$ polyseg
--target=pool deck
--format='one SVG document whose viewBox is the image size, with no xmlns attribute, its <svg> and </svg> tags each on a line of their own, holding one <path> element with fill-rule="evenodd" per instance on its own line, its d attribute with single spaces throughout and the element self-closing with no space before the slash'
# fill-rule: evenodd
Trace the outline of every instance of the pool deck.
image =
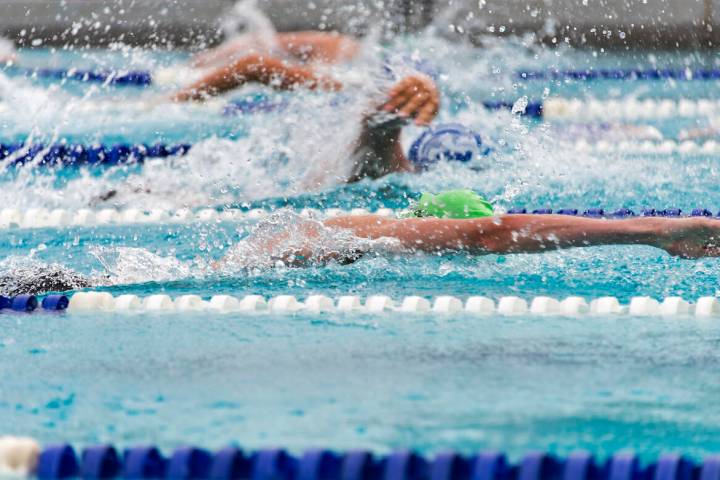
<svg viewBox="0 0 720 480">
<path fill-rule="evenodd" d="M 437 27 L 439 32 L 447 36 L 467 36 L 481 44 L 483 36 L 534 33 L 542 42 L 613 47 L 713 47 L 720 43 L 720 0 L 486 0 L 389 0 L 383 3 L 334 0 L 314 0 L 312 9 L 294 0 L 258 0 L 258 4 L 271 18 L 279 30 L 319 28 L 335 28 L 356 33 L 364 33 L 370 25 L 386 24 L 395 30 L 417 30 L 429 24 Z M 197 47 L 218 42 L 221 38 L 219 17 L 235 2 L 231 0 L 180 0 L 170 3 L 163 0 L 145 0 L 141 3 L 127 0 L 4 0 L 0 17 L 0 34 L 14 39 L 21 45 L 28 46 L 73 44 L 99 46 L 119 40 L 129 44 L 151 44 L 171 47 Z"/>
</svg>

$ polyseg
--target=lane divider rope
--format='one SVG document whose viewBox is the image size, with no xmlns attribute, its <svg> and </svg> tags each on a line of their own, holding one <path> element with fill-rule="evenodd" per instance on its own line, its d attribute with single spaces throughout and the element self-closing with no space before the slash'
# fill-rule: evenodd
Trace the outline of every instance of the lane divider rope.
<svg viewBox="0 0 720 480">
<path fill-rule="evenodd" d="M 655 80 L 701 81 L 714 80 L 720 80 L 720 69 L 695 69 L 686 68 L 682 69 L 598 69 L 576 70 L 522 70 L 515 73 L 515 78 L 522 80 L 581 80 L 585 81 L 596 80 L 628 80 L 632 81 Z"/>
<path fill-rule="evenodd" d="M 165 158 L 173 156 L 184 155 L 193 147 L 189 144 L 155 144 L 151 145 L 139 144 L 93 145 L 69 144 L 53 144 L 49 145 L 39 144 L 7 143 L 0 143 L 0 161 L 10 161 L 14 164 L 22 164 L 34 162 L 38 165 L 114 165 L 130 163 L 142 163 L 145 159 L 156 158 Z"/>
<path fill-rule="evenodd" d="M 644 465 L 636 454 L 627 452 L 615 453 L 603 461 L 584 451 L 575 452 L 563 457 L 540 451 L 529 452 L 513 463 L 502 452 L 488 451 L 467 455 L 452 451 L 444 451 L 432 456 L 423 456 L 411 450 L 396 450 L 384 455 L 377 455 L 365 450 L 338 451 L 323 449 L 312 449 L 295 456 L 280 448 L 245 451 L 233 445 L 214 452 L 194 446 L 179 447 L 166 456 L 158 447 L 151 445 L 129 447 L 123 451 L 109 444 L 85 447 L 80 455 L 68 443 L 52 444 L 43 447 L 31 437 L 0 437 L 0 472 L 20 476 L 35 475 L 39 480 L 69 478 L 94 479 L 126 478 L 131 479 L 166 478 L 176 480 L 192 479 L 241 480 L 325 480 L 330 479 L 361 480 L 505 480 L 510 478 L 518 480 L 684 480 L 692 478 L 707 480 L 720 480 L 720 456 L 710 456 L 697 463 L 689 457 L 678 454 L 664 454 Z"/>
<path fill-rule="evenodd" d="M 588 120 L 593 119 L 601 119 L 605 121 L 622 119 L 629 120 L 652 120 L 685 117 L 710 116 L 715 114 L 720 106 L 720 101 L 707 99 L 688 99 L 670 100 L 652 99 L 638 100 L 634 99 L 610 100 L 590 100 L 555 98 L 550 98 L 543 101 L 529 101 L 525 106 L 516 102 L 500 101 L 487 101 L 482 104 L 489 110 L 514 110 L 520 115 L 535 118 L 541 118 L 549 120 L 578 119 Z"/>
<path fill-rule="evenodd" d="M 0 229 L 20 229 L 105 226 L 112 225 L 157 224 L 182 224 L 242 221 L 263 219 L 274 211 L 258 208 L 249 210 L 231 209 L 219 210 L 210 208 L 206 208 L 195 211 L 188 209 L 171 210 L 130 208 L 119 210 L 108 208 L 98 210 L 86 209 L 71 210 L 61 209 L 30 208 L 26 210 L 14 208 L 5 208 L 0 210 Z M 655 209 L 645 208 L 639 211 L 623 208 L 612 210 L 601 208 L 592 208 L 581 210 L 573 208 L 544 208 L 530 209 L 519 207 L 508 209 L 507 214 L 544 214 L 577 215 L 594 218 L 619 219 L 636 216 L 685 217 L 703 217 L 720 218 L 720 212 L 715 215 L 711 210 L 704 208 L 696 208 L 687 213 L 678 208 Z M 373 211 L 363 208 L 357 208 L 346 210 L 335 208 L 322 209 L 305 208 L 295 212 L 303 217 L 320 219 L 348 215 L 356 216 L 373 214 L 388 217 L 396 216 L 402 211 L 386 208 L 381 208 Z"/>
<path fill-rule="evenodd" d="M 333 298 L 323 295 L 310 295 L 303 302 L 293 295 L 280 295 L 267 299 L 261 295 L 247 295 L 241 298 L 230 295 L 214 295 L 208 301 L 197 295 L 184 295 L 173 298 L 165 294 L 157 294 L 141 297 L 131 294 L 123 294 L 116 297 L 107 292 L 81 291 L 68 296 L 59 294 L 49 295 L 38 301 L 34 295 L 20 295 L 12 298 L 0 297 L 0 313 L 4 308 L 19 312 L 35 312 L 40 304 L 42 311 L 66 311 L 73 313 L 122 312 L 127 313 L 160 312 L 170 313 L 177 312 L 254 313 L 268 312 L 288 314 L 301 312 L 318 313 L 345 313 L 380 314 L 385 312 L 450 314 L 501 315 L 545 315 L 568 316 L 595 315 L 666 316 L 684 316 L 709 317 L 720 316 L 720 300 L 715 297 L 702 297 L 691 303 L 680 297 L 666 297 L 660 301 L 646 296 L 633 297 L 628 304 L 623 304 L 614 296 L 599 297 L 588 302 L 583 297 L 571 296 L 561 300 L 546 296 L 535 297 L 528 303 L 525 299 L 515 296 L 500 297 L 497 302 L 490 298 L 481 296 L 470 296 L 464 300 L 452 295 L 437 296 L 433 300 L 420 296 L 406 296 L 397 302 L 387 295 L 372 295 L 363 300 L 357 295 L 343 295 Z"/>
<path fill-rule="evenodd" d="M 623 141 L 613 142 L 605 140 L 600 140 L 592 143 L 585 140 L 579 140 L 571 145 L 574 150 L 579 152 L 598 153 L 620 153 L 643 154 L 691 154 L 708 155 L 720 153 L 720 142 L 714 140 L 710 140 L 700 143 L 688 140 L 679 142 L 671 140 L 667 140 L 659 142 L 647 141 L 638 142 L 636 141 Z"/>
<path fill-rule="evenodd" d="M 487 100 L 480 103 L 488 110 L 493 111 L 508 110 L 530 118 L 552 120 L 601 120 L 605 121 L 620 120 L 661 120 L 681 117 L 685 118 L 708 117 L 716 114 L 720 107 L 720 100 L 710 99 L 648 99 L 640 100 L 629 98 L 604 100 L 568 98 L 550 98 L 540 101 L 533 100 L 528 102 Z M 240 99 L 227 103 L 218 98 L 199 104 L 156 104 L 143 101 L 111 102 L 104 101 L 84 102 L 73 107 L 77 114 L 104 112 L 108 114 L 135 111 L 150 111 L 157 108 L 167 109 L 172 108 L 192 108 L 205 112 L 211 111 L 228 116 L 242 114 L 264 113 L 284 110 L 288 105 L 287 100 L 280 97 L 271 97 L 264 94 L 252 94 Z M 7 106 L 0 102 L 0 113 L 7 112 Z M 336 99 L 335 104 L 343 101 Z"/>
<path fill-rule="evenodd" d="M 554 98 L 544 100 L 540 109 L 542 117 L 546 119 L 598 119 L 607 120 L 653 120 L 683 117 L 710 116 L 715 115 L 720 107 L 720 101 L 712 99 L 681 99 L 677 100 L 663 99 L 647 99 L 643 100 L 629 99 L 589 100 Z"/>
<path fill-rule="evenodd" d="M 720 80 L 720 69 L 695 69 L 686 68 L 682 69 L 599 69 L 577 70 L 522 70 L 515 73 L 514 78 L 521 80 L 617 80 L 636 81 L 659 80 L 695 81 Z M 71 80 L 86 83 L 104 83 L 114 85 L 137 86 L 142 87 L 150 85 L 154 82 L 153 73 L 148 70 L 101 70 L 49 68 L 26 68 L 13 66 L 5 68 L 8 71 L 27 76 L 55 80 Z"/>
</svg>

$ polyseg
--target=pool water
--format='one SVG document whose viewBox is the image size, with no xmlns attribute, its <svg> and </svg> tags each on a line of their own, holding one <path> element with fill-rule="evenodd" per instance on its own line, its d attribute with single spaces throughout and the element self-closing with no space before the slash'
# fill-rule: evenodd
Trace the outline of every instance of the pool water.
<svg viewBox="0 0 720 480">
<path fill-rule="evenodd" d="M 601 456 L 630 446 L 648 458 L 662 451 L 681 451 L 698 457 L 718 449 L 717 381 L 719 324 L 713 320 L 613 317 L 557 318 L 453 315 L 265 314 L 14 315 L 2 313 L 0 336 L 1 374 L 0 431 L 83 445 L 106 441 L 121 445 L 154 442 L 167 449 L 189 442 L 215 448 L 234 441 L 248 447 L 272 446 L 388 449 L 401 446 L 431 452 L 450 447 L 468 452 L 484 448 L 501 449 L 515 456 L 531 448 L 566 453 L 583 447 Z M 707 208 L 718 211 L 719 173 L 715 157 L 701 154 L 644 155 L 579 153 L 568 148 L 563 133 L 570 123 L 549 124 L 480 108 L 481 101 L 549 98 L 714 98 L 717 82 L 519 81 L 512 75 L 519 68 L 719 68 L 720 60 L 710 53 L 615 53 L 530 46 L 519 40 L 490 41 L 484 49 L 451 44 L 430 34 L 367 47 L 369 53 L 358 61 L 369 87 L 355 82 L 342 94 L 302 93 L 280 96 L 289 105 L 282 111 L 227 117 L 213 107 L 156 102 L 172 90 L 163 86 L 143 89 L 29 79 L 7 72 L 0 77 L 0 141 L 135 143 L 194 143 L 188 156 L 135 166 L 51 169 L 1 168 L 0 203 L 19 208 L 85 208 L 103 193 L 116 188 L 118 195 L 102 207 L 250 209 L 351 208 L 405 208 L 420 192 L 463 187 L 482 192 L 501 208 Z M 605 247 L 532 255 L 369 257 L 347 266 L 318 264 L 304 269 L 260 268 L 206 274 L 199 267 L 224 256 L 231 247 L 249 235 L 258 220 L 234 222 L 5 230 L 0 238 L 0 272 L 14 274 L 27 264 L 56 263 L 97 279 L 112 294 L 291 295 L 387 294 L 391 297 L 453 295 L 587 297 L 681 296 L 688 300 L 717 295 L 718 260 L 680 260 L 648 247 Z M 446 164 L 419 175 L 394 175 L 353 185 L 336 185 L 333 178 L 347 166 L 347 151 L 366 103 L 380 96 L 387 83 L 373 70 L 390 50 L 423 57 L 436 66 L 444 101 L 438 122 L 459 122 L 478 130 L 496 152 L 472 165 Z M 183 54 L 130 50 L 21 52 L 27 66 L 152 69 L 186 60 Z M 717 125 L 717 116 L 645 121 L 670 140 L 685 130 Z M 91 252 L 100 247 L 121 262 L 137 262 L 135 269 L 108 272 Z M 248 85 L 231 98 L 260 93 L 279 95 Z M 409 126 L 402 141 L 407 146 L 422 129 Z"/>
</svg>

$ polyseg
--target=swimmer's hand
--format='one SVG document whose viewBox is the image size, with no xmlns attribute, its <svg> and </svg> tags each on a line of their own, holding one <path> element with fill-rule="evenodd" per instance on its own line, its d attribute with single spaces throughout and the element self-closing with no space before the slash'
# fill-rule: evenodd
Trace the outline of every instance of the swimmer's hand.
<svg viewBox="0 0 720 480">
<path fill-rule="evenodd" d="M 404 118 L 413 118 L 418 126 L 427 125 L 434 119 L 438 112 L 440 104 L 440 96 L 437 87 L 431 78 L 422 74 L 415 74 L 402 79 L 390 89 L 388 101 L 382 106 L 383 110 L 390 113 L 394 113 Z"/>
<path fill-rule="evenodd" d="M 720 257 L 720 221 L 715 219 L 701 218 L 686 218 L 684 219 L 664 219 L 657 235 L 657 246 L 665 250 L 671 255 L 689 259 L 705 257 Z"/>
</svg>

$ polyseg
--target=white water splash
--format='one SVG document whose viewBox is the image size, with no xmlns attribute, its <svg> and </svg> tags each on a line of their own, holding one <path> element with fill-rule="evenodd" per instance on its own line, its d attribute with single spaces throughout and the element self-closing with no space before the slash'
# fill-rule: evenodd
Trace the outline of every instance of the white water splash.
<svg viewBox="0 0 720 480">
<path fill-rule="evenodd" d="M 35 258 L 32 252 L 26 256 L 13 256 L 7 257 L 0 262 L 0 295 L 11 296 L 22 294 L 32 294 L 45 293 L 49 291 L 66 291 L 93 285 L 98 285 L 104 282 L 104 278 L 90 279 L 81 275 L 69 268 L 55 263 L 47 263 Z"/>
<path fill-rule="evenodd" d="M 257 4 L 257 0 L 241 0 L 236 2 L 233 6 L 224 16 L 221 23 L 222 29 L 228 39 L 233 40 L 241 36 L 250 37 L 267 51 L 273 51 L 276 47 L 276 42 L 275 38 L 276 30 L 270 19 L 264 14 Z"/>
<path fill-rule="evenodd" d="M 152 281 L 159 282 L 181 279 L 196 275 L 204 269 L 198 269 L 190 262 L 183 262 L 174 257 L 164 257 L 153 253 L 143 248 L 121 247 L 91 247 L 90 252 L 104 267 L 108 275 L 108 281 L 112 284 L 127 284 L 148 282 Z"/>
<path fill-rule="evenodd" d="M 0 63 L 12 62 L 16 60 L 17 54 L 14 44 L 11 40 L 0 36 Z"/>
<path fill-rule="evenodd" d="M 295 214 L 289 211 L 279 211 L 259 223 L 248 236 L 233 246 L 219 265 L 220 270 L 226 274 L 230 274 L 251 269 L 272 267 L 301 266 L 331 262 L 346 263 L 352 262 L 366 254 L 379 255 L 391 252 L 398 252 L 402 249 L 399 241 L 392 239 L 371 240 L 355 236 L 350 230 L 326 227 L 322 222 Z"/>
</svg>

